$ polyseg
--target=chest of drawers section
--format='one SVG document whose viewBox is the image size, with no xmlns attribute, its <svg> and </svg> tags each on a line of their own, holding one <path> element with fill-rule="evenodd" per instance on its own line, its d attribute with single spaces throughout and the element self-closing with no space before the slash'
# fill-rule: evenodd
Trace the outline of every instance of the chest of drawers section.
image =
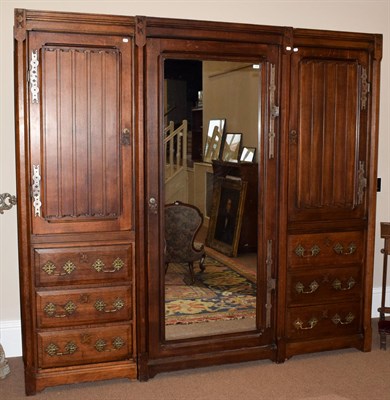
<svg viewBox="0 0 390 400">
<path fill-rule="evenodd" d="M 134 336 L 133 331 L 134 324 L 133 291 L 133 253 L 131 243 L 126 245 L 44 248 L 34 247 L 33 252 L 35 284 L 36 318 L 37 363 L 39 368 L 64 367 L 125 360 L 132 364 L 135 376 Z"/>
<path fill-rule="evenodd" d="M 319 351 L 339 347 L 347 347 L 349 341 L 352 346 L 357 341 L 361 332 L 361 313 L 363 297 L 362 288 L 363 271 L 362 271 L 364 248 L 364 232 L 332 232 L 328 233 L 298 234 L 290 235 L 288 241 L 288 254 L 289 260 L 287 276 L 287 290 L 286 297 L 287 307 L 286 322 L 287 356 L 309 351 Z"/>
</svg>

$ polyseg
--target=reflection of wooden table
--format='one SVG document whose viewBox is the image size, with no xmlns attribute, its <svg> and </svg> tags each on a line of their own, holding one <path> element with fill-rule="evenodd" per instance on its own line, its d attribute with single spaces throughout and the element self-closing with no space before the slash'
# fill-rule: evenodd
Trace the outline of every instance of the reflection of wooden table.
<svg viewBox="0 0 390 400">
<path fill-rule="evenodd" d="M 257 223 L 258 217 L 257 213 L 258 197 L 257 192 L 258 178 L 257 163 L 236 163 L 213 160 L 213 170 L 215 178 L 231 176 L 241 178 L 242 181 L 248 182 L 242 222 L 242 226 L 238 249 L 238 252 L 253 252 L 257 250 Z"/>
<path fill-rule="evenodd" d="M 390 320 L 385 320 L 385 314 L 390 314 L 390 307 L 385 307 L 386 300 L 387 278 L 387 265 L 388 257 L 390 254 L 390 222 L 381 222 L 381 238 L 383 238 L 385 243 L 384 248 L 382 252 L 384 255 L 383 265 L 382 288 L 382 293 L 381 306 L 378 310 L 380 314 L 380 319 L 378 323 L 378 328 L 380 336 L 380 349 L 386 349 L 386 336 L 390 334 Z"/>
</svg>

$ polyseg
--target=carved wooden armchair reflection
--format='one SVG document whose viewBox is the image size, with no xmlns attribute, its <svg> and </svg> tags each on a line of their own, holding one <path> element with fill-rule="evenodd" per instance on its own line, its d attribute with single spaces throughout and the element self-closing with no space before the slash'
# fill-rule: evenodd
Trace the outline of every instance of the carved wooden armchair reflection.
<svg viewBox="0 0 390 400">
<path fill-rule="evenodd" d="M 193 265 L 195 261 L 199 261 L 201 272 L 205 271 L 204 261 L 205 257 L 205 253 L 203 244 L 195 244 L 195 237 L 203 223 L 203 216 L 197 207 L 177 201 L 165 206 L 165 247 L 164 251 L 165 259 L 165 273 L 170 263 L 188 263 L 192 284 L 195 280 L 194 269 Z"/>
</svg>

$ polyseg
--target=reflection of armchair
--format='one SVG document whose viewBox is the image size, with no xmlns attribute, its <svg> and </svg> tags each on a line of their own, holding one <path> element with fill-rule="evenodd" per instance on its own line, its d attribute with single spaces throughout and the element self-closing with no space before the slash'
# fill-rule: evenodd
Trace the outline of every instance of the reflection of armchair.
<svg viewBox="0 0 390 400">
<path fill-rule="evenodd" d="M 169 263 L 175 262 L 180 263 L 188 263 L 192 284 L 195 280 L 193 266 L 194 261 L 199 261 L 200 268 L 202 272 L 205 270 L 204 263 L 205 253 L 203 244 L 199 246 L 195 247 L 194 241 L 195 237 L 203 222 L 203 216 L 199 210 L 194 206 L 176 201 L 177 202 L 165 205 L 165 272 L 167 271 Z"/>
</svg>

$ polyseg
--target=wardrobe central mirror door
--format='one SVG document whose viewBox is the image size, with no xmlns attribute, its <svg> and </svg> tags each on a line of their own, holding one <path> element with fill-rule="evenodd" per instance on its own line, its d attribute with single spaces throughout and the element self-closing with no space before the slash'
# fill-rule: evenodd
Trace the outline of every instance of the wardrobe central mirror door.
<svg viewBox="0 0 390 400">
<path fill-rule="evenodd" d="M 164 60 L 163 121 L 164 166 L 163 170 L 164 212 L 164 300 L 165 340 L 173 340 L 255 330 L 259 326 L 257 309 L 258 299 L 263 298 L 258 283 L 258 236 L 259 216 L 258 185 L 260 145 L 262 73 L 262 63 L 212 60 L 194 60 L 169 58 Z M 241 152 L 243 148 L 251 148 L 256 156 L 248 162 L 242 161 Z"/>
</svg>

